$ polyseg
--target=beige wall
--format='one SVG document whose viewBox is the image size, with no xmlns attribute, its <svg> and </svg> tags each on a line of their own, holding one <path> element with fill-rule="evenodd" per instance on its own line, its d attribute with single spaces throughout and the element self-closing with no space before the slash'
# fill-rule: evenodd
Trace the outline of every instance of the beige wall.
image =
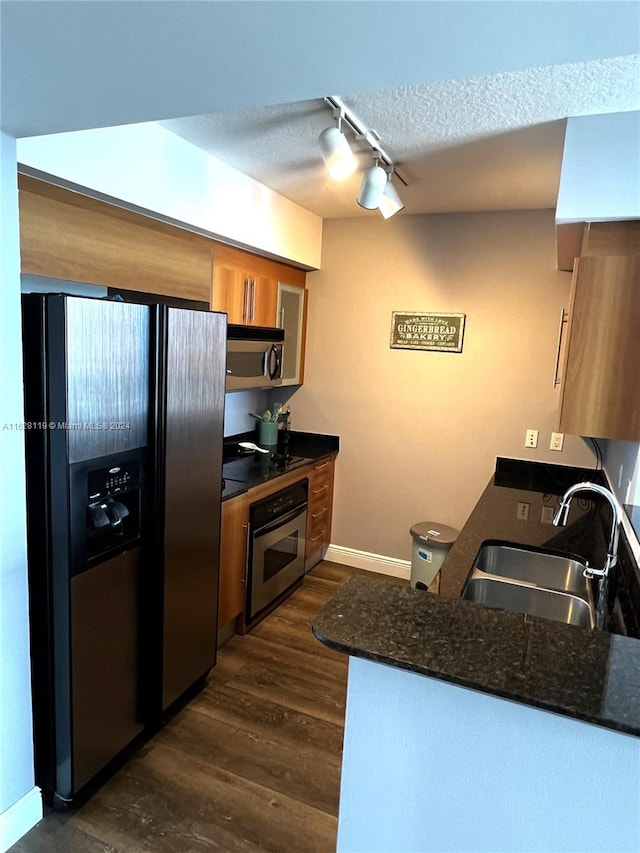
<svg viewBox="0 0 640 853">
<path fill-rule="evenodd" d="M 570 274 L 555 270 L 555 238 L 553 210 L 426 216 L 400 216 L 386 222 L 376 218 L 325 221 L 322 270 L 308 275 L 310 301 L 305 385 L 291 398 L 294 428 L 338 434 L 342 440 L 336 478 L 333 544 L 402 559 L 410 559 L 410 525 L 429 519 L 461 527 L 487 483 L 498 455 L 590 466 L 594 457 L 581 438 L 566 436 L 562 453 L 548 451 L 559 393 L 552 386 L 560 309 L 568 303 Z M 392 310 L 458 312 L 467 314 L 463 354 L 419 352 L 389 348 Z M 540 442 L 537 450 L 524 449 L 525 429 L 540 429 Z"/>
</svg>

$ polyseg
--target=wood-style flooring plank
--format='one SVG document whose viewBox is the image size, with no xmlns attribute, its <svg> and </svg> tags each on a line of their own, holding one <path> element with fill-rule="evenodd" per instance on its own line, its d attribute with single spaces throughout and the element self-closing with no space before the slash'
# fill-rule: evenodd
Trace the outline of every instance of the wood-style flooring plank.
<svg viewBox="0 0 640 853">
<path fill-rule="evenodd" d="M 156 741 L 141 761 L 130 761 L 109 784 L 95 795 L 78 815 L 78 825 L 88 833 L 99 838 L 116 850 L 161 853 L 197 853 L 214 850 L 232 853 L 250 851 L 315 851 L 326 853 L 335 846 L 336 818 L 241 777 L 162 743 Z"/>
<path fill-rule="evenodd" d="M 295 710 L 282 705 L 268 702 L 226 687 L 220 687 L 215 690 L 203 692 L 189 707 L 193 711 L 215 719 L 235 729 L 241 729 L 259 737 L 268 737 L 298 748 L 323 752 L 325 756 L 339 762 L 342 746 L 343 728 L 339 726 L 302 714 Z"/>
<path fill-rule="evenodd" d="M 161 732 L 157 739 L 157 744 L 165 744 L 185 754 L 185 760 L 196 759 L 211 765 L 213 771 L 226 770 L 248 781 L 337 817 L 340 770 L 340 754 L 331 755 L 325 750 L 313 748 L 304 740 L 293 741 L 265 731 L 257 732 L 246 727 L 234 727 L 215 718 L 188 708 Z"/>
<path fill-rule="evenodd" d="M 322 646 L 312 635 L 310 623 L 323 605 L 356 570 L 321 562 L 283 604 L 245 636 L 236 636 L 219 651 L 217 664 L 202 691 L 155 736 L 142 746 L 84 805 L 68 813 L 52 812 L 11 849 L 11 853 L 255 853 L 330 853 L 335 850 L 346 687 L 347 658 Z"/>
<path fill-rule="evenodd" d="M 235 638 L 224 647 L 224 658 L 226 663 L 232 665 L 219 670 L 216 666 L 210 677 L 208 685 L 222 684 L 234 677 L 250 662 L 270 666 L 276 661 L 278 666 L 286 666 L 290 671 L 303 673 L 308 672 L 320 679 L 325 679 L 333 682 L 344 679 L 346 671 L 344 655 L 334 652 L 330 655 L 318 654 L 314 645 L 304 649 L 286 647 L 264 634 L 259 637 L 252 634 L 248 634 L 241 638 Z M 317 646 L 318 641 L 314 639 Z"/>
</svg>

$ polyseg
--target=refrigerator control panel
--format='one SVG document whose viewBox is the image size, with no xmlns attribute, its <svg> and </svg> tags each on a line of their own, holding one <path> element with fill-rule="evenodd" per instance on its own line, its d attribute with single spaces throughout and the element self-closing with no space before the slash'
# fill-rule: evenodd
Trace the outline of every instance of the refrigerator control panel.
<svg viewBox="0 0 640 853">
<path fill-rule="evenodd" d="M 121 465 L 116 464 L 109 467 L 89 472 L 88 477 L 88 500 L 95 500 L 139 487 L 139 470 L 137 462 L 129 462 Z"/>
</svg>

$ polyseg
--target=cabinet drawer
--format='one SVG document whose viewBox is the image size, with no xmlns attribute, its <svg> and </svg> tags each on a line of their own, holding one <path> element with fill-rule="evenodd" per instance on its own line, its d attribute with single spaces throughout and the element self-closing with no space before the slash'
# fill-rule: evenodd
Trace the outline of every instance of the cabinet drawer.
<svg viewBox="0 0 640 853">
<path fill-rule="evenodd" d="M 334 476 L 334 458 L 325 458 L 316 462 L 310 466 L 307 525 L 306 564 L 307 571 L 322 559 L 331 540 L 332 511 Z"/>
<path fill-rule="evenodd" d="M 312 473 L 313 479 L 320 479 L 324 477 L 331 477 L 333 473 L 333 459 L 329 458 L 313 464 L 312 469 Z"/>
<path fill-rule="evenodd" d="M 317 504 L 322 505 L 327 505 L 331 489 L 331 484 L 330 480 L 323 482 L 319 482 L 314 481 L 310 482 L 309 491 L 309 504 L 313 505 Z"/>
<path fill-rule="evenodd" d="M 307 539 L 315 541 L 320 533 L 323 531 L 328 535 L 328 531 L 331 521 L 331 514 L 328 507 L 317 510 L 308 516 L 307 531 Z"/>
<path fill-rule="evenodd" d="M 326 524 L 331 515 L 328 503 L 320 506 L 309 506 L 308 511 L 309 529 L 314 530 Z"/>
<path fill-rule="evenodd" d="M 313 532 L 308 538 L 308 550 L 309 554 L 313 554 L 318 550 L 329 544 L 330 538 L 330 530 L 325 526 L 321 526 L 317 532 Z"/>
</svg>

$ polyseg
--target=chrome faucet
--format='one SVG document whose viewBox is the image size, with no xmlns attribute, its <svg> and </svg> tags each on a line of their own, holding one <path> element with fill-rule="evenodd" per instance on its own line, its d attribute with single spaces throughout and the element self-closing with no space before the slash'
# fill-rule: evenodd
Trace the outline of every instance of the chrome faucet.
<svg viewBox="0 0 640 853">
<path fill-rule="evenodd" d="M 617 564 L 618 553 L 619 531 L 623 511 L 616 497 L 605 487 L 589 482 L 580 482 L 570 487 L 565 493 L 561 499 L 553 519 L 553 525 L 558 526 L 566 526 L 569 509 L 572 499 L 576 493 L 583 491 L 591 491 L 601 495 L 607 499 L 612 509 L 612 524 L 605 563 L 602 570 L 587 566 L 583 573 L 586 578 L 596 578 L 598 582 L 598 592 L 596 606 L 596 627 L 602 629 L 606 626 L 608 587 L 610 573 Z"/>
</svg>

